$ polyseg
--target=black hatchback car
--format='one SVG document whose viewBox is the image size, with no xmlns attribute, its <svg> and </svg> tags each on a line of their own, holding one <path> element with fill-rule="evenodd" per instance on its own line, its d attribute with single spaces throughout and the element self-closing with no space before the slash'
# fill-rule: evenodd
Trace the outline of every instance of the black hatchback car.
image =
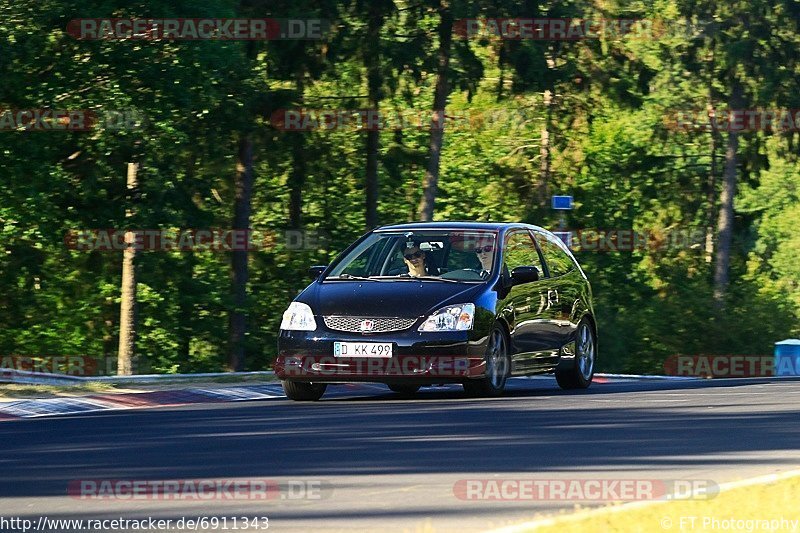
<svg viewBox="0 0 800 533">
<path fill-rule="evenodd" d="M 319 400 L 328 384 L 360 381 L 386 383 L 395 392 L 410 395 L 426 384 L 461 383 L 468 394 L 494 397 L 503 393 L 508 376 L 553 373 L 562 388 L 586 388 L 592 382 L 597 354 L 597 333 L 590 282 L 569 250 L 559 238 L 538 226 L 510 223 L 436 222 L 383 226 L 364 235 L 327 266 L 310 267 L 314 281 L 289 305 L 281 322 L 275 370 L 288 397 L 294 400 Z"/>
</svg>

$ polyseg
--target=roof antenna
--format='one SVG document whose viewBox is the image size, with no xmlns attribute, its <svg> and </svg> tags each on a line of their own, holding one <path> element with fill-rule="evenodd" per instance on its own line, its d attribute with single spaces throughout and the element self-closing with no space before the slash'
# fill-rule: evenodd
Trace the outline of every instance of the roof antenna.
<svg viewBox="0 0 800 533">
<path fill-rule="evenodd" d="M 404 234 L 405 240 L 406 238 L 405 248 L 412 248 L 416 245 L 413 239 L 413 232 L 407 232 Z"/>
</svg>

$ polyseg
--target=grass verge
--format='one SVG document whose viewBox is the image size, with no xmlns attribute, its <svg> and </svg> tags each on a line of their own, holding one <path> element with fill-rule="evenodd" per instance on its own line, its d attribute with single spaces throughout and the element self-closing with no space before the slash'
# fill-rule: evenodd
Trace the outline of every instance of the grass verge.
<svg viewBox="0 0 800 533">
<path fill-rule="evenodd" d="M 575 533 L 610 532 L 627 533 L 674 532 L 709 532 L 713 531 L 738 532 L 789 531 L 800 532 L 800 475 L 770 483 L 746 486 L 724 491 L 714 498 L 706 500 L 681 500 L 613 512 L 591 513 L 584 517 L 579 513 L 573 516 L 567 515 L 554 517 L 537 527 L 518 530 L 542 533 Z"/>
<path fill-rule="evenodd" d="M 117 386 L 111 383 L 95 382 L 88 382 L 72 385 L 40 385 L 26 384 L 4 383 L 0 384 L 0 398 L 36 399 L 66 396 L 80 396 L 86 394 L 101 392 L 112 392 L 117 390 Z"/>
</svg>

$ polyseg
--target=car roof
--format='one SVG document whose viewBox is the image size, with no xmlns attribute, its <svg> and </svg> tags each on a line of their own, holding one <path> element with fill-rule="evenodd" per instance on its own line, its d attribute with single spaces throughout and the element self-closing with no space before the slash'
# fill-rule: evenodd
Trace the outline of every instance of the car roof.
<svg viewBox="0 0 800 533">
<path fill-rule="evenodd" d="M 518 223 L 490 222 L 458 221 L 439 221 L 435 222 L 417 222 L 382 226 L 373 230 L 378 232 L 387 231 L 430 230 L 444 230 L 449 229 L 466 230 L 503 231 L 515 228 L 533 229 L 543 231 L 547 231 L 540 227 L 529 224 Z"/>
</svg>

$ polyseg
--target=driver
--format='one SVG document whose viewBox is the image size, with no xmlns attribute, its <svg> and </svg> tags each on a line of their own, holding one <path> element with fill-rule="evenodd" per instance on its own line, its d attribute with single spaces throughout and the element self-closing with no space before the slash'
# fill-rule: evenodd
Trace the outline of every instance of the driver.
<svg viewBox="0 0 800 533">
<path fill-rule="evenodd" d="M 493 259 L 493 255 L 494 247 L 493 242 L 485 241 L 483 242 L 479 242 L 474 251 L 481 265 L 482 269 L 480 273 L 481 277 L 486 278 L 490 275 Z"/>
<path fill-rule="evenodd" d="M 426 255 L 419 247 L 416 243 L 408 242 L 403 252 L 403 258 L 405 263 L 409 270 L 409 275 L 413 277 L 423 277 L 427 275 L 427 271 L 425 259 Z"/>
</svg>

